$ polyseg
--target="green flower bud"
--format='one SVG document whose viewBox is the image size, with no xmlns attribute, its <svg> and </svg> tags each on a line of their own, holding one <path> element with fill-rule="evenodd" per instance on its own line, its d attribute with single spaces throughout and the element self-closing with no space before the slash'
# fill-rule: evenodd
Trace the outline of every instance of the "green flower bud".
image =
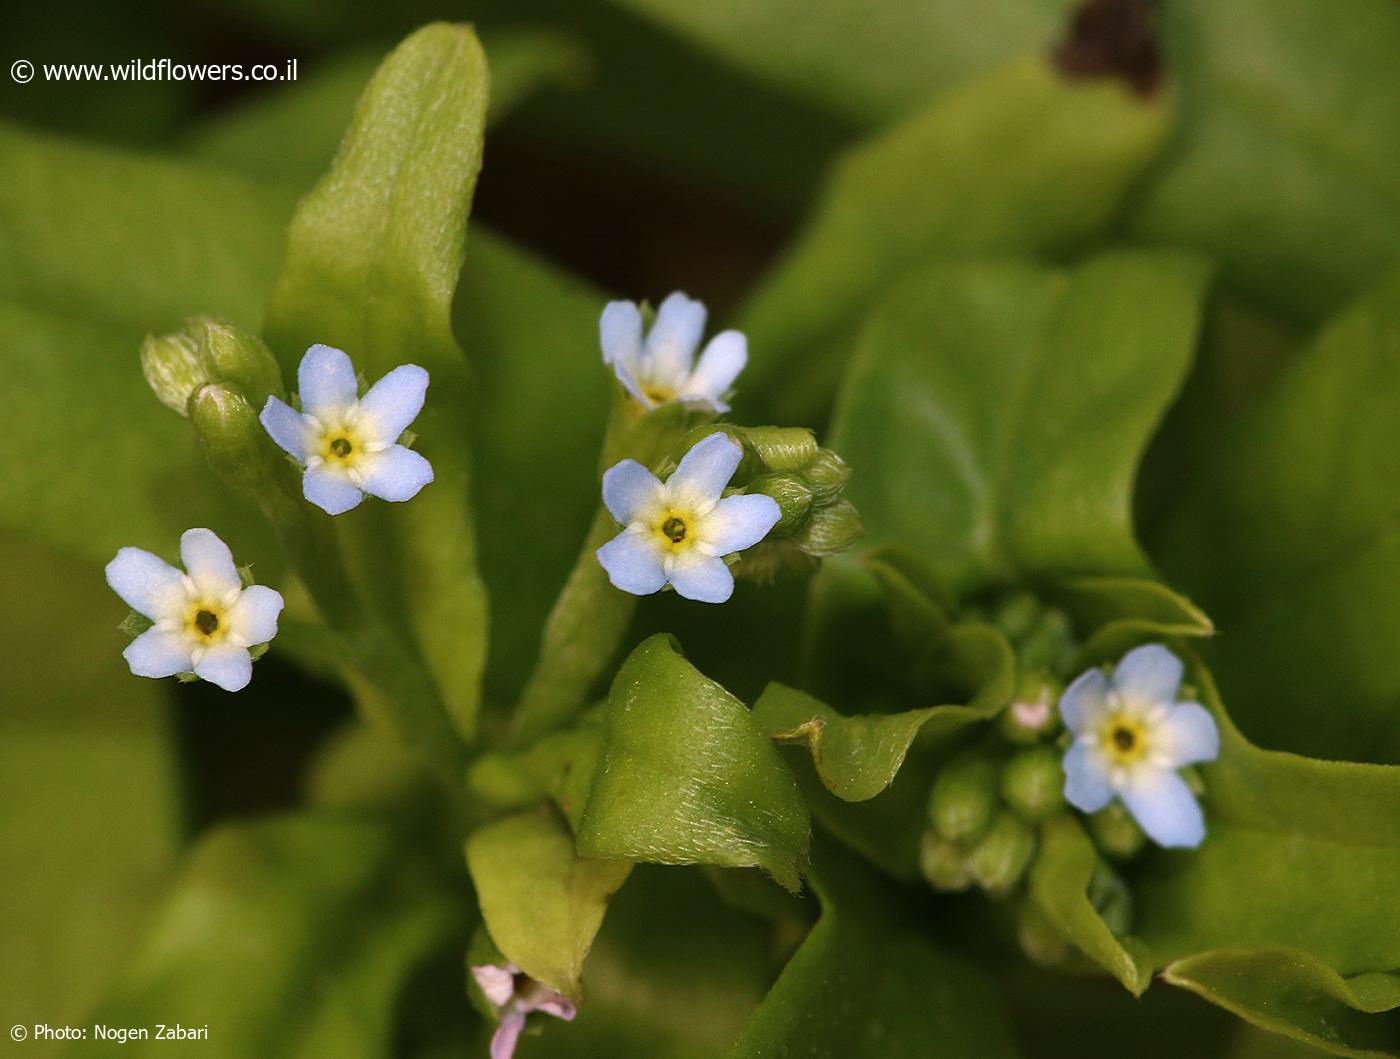
<svg viewBox="0 0 1400 1059">
<path fill-rule="evenodd" d="M 819 506 L 826 506 L 835 502 L 843 492 L 850 475 L 850 468 L 836 453 L 826 449 L 819 449 L 815 457 L 803 470 L 803 478 L 812 490 L 815 504 Z"/>
<path fill-rule="evenodd" d="M 807 517 L 813 505 L 813 493 L 811 488 L 799 478 L 788 475 L 763 475 L 752 480 L 745 492 L 761 493 L 769 496 L 778 503 L 781 514 L 780 519 L 771 532 L 776 535 L 787 536 Z"/>
<path fill-rule="evenodd" d="M 1125 936 L 1131 928 L 1133 908 L 1132 895 L 1125 881 L 1105 862 L 1099 861 L 1092 872 L 1087 889 L 1087 895 L 1092 905 L 1112 932 L 1118 936 Z"/>
<path fill-rule="evenodd" d="M 1017 911 L 1017 934 L 1019 943 L 1025 955 L 1033 961 L 1046 966 L 1053 966 L 1062 962 L 1073 950 L 1067 938 L 1048 918 L 1034 901 L 1024 900 Z"/>
<path fill-rule="evenodd" d="M 1010 596 L 997 608 L 992 621 L 1013 644 L 1018 643 L 1026 638 L 1036 626 L 1043 614 L 1043 608 L 1038 598 L 1031 592 L 1021 591 Z"/>
<path fill-rule="evenodd" d="M 976 882 L 991 895 L 1000 896 L 1008 893 L 1018 883 L 1034 856 L 1036 841 L 1032 829 L 1012 813 L 1004 812 L 996 817 L 985 835 L 969 855 L 969 868 Z"/>
<path fill-rule="evenodd" d="M 942 838 L 930 829 L 922 837 L 920 856 L 920 867 L 925 878 L 935 889 L 946 892 L 957 892 L 965 890 L 971 886 L 973 881 L 966 852 L 959 846 Z"/>
<path fill-rule="evenodd" d="M 1077 644 L 1068 615 L 1057 608 L 1048 608 L 1031 632 L 1017 646 L 1017 656 L 1024 667 L 1056 669 L 1069 665 Z"/>
<path fill-rule="evenodd" d="M 220 384 L 209 384 L 202 387 L 190 402 L 190 417 L 198 444 L 214 472 L 228 485 L 257 490 L 266 485 L 279 458 L 270 448 L 266 434 L 248 400 L 236 390 Z"/>
<path fill-rule="evenodd" d="M 999 724 L 1002 732 L 1010 742 L 1021 744 L 1035 743 L 1059 729 L 1058 701 L 1063 689 L 1062 684 L 1043 670 L 1022 672 L 1012 701 L 999 717 Z"/>
<path fill-rule="evenodd" d="M 1089 817 L 1089 828 L 1096 845 L 1106 856 L 1119 860 L 1128 860 L 1136 856 L 1144 847 L 1147 840 L 1143 831 L 1120 802 L 1115 801 L 1103 810 Z"/>
<path fill-rule="evenodd" d="M 143 373 L 155 394 L 165 405 L 183 416 L 190 416 L 190 402 L 200 388 L 211 383 L 230 383 L 244 394 L 256 409 L 260 409 L 270 394 L 282 394 L 281 374 L 274 357 L 262 341 L 226 323 L 209 317 L 195 317 L 188 320 L 181 331 L 162 336 L 148 336 L 142 344 L 141 359 Z"/>
<path fill-rule="evenodd" d="M 1007 804 L 1029 823 L 1039 823 L 1062 809 L 1065 803 L 1063 793 L 1064 775 L 1058 750 L 1048 746 L 1040 746 L 1020 752 L 1012 758 L 1003 771 L 1001 781 L 1002 795 Z"/>
<path fill-rule="evenodd" d="M 991 822 L 998 808 L 998 771 L 991 761 L 977 757 L 965 757 L 954 762 L 940 772 L 931 792 L 928 810 L 929 821 L 940 836 L 951 842 L 971 842 L 981 836 Z"/>
</svg>

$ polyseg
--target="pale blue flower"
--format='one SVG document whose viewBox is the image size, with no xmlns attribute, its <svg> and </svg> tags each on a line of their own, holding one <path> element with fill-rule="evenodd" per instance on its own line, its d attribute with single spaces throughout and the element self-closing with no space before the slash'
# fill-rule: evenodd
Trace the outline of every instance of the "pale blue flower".
<svg viewBox="0 0 1400 1059">
<path fill-rule="evenodd" d="M 607 304 L 600 319 L 600 339 L 604 363 L 611 366 L 620 382 L 644 408 L 650 409 L 672 400 L 695 404 L 721 413 L 730 409 L 724 399 L 747 362 L 747 342 L 744 334 L 730 329 L 713 336 L 696 362 L 695 355 L 702 337 L 707 314 L 704 304 L 675 291 L 660 304 L 650 330 L 643 339 L 643 321 L 639 307 L 633 302 L 617 301 Z"/>
<path fill-rule="evenodd" d="M 576 1006 L 568 998 L 524 974 L 516 964 L 507 963 L 503 965 L 476 965 L 471 967 L 472 974 L 483 994 L 496 1012 L 499 1022 L 490 1044 L 490 1059 L 511 1059 L 529 1014 L 537 1010 L 569 1022 L 576 1016 Z"/>
<path fill-rule="evenodd" d="M 603 500 L 608 510 L 625 529 L 596 552 L 614 587 L 638 595 L 655 593 L 668 583 L 682 596 L 699 602 L 722 603 L 733 594 L 734 579 L 722 556 L 752 547 L 764 538 L 781 517 L 777 502 L 763 494 L 721 496 L 742 459 L 742 447 L 723 432 L 708 435 L 689 450 L 665 484 L 638 462 L 626 459 L 608 470 L 603 479 Z"/>
<path fill-rule="evenodd" d="M 357 507 L 366 493 L 395 503 L 409 500 L 434 478 L 428 459 L 396 442 L 422 409 L 429 378 L 427 371 L 415 365 L 403 365 L 387 373 L 359 399 L 356 374 L 349 357 L 339 349 L 317 344 L 309 348 L 297 370 L 301 413 L 275 397 L 269 397 L 259 419 L 274 441 L 306 468 L 302 486 L 305 498 L 333 516 Z"/>
<path fill-rule="evenodd" d="M 186 530 L 179 543 L 184 572 L 145 550 L 124 546 L 105 569 L 108 584 L 133 609 L 155 624 L 134 639 L 123 653 L 133 675 L 160 678 L 189 672 L 230 692 L 239 691 L 250 682 L 252 667 L 250 647 L 267 643 L 275 637 L 284 598 L 273 589 L 259 585 L 244 587 L 227 545 L 208 528 Z"/>
<path fill-rule="evenodd" d="M 1177 771 L 1188 765 L 1216 760 L 1219 753 L 1219 731 L 1210 711 L 1198 703 L 1177 701 L 1184 664 L 1166 648 L 1156 644 L 1138 647 L 1123 657 L 1110 677 L 1097 667 L 1082 674 L 1063 692 L 1058 709 L 1074 740 L 1063 758 L 1066 801 L 1085 813 L 1099 812 L 1117 796 L 1151 840 L 1164 847 L 1195 848 L 1205 839 L 1204 816 L 1189 786 Z"/>
</svg>

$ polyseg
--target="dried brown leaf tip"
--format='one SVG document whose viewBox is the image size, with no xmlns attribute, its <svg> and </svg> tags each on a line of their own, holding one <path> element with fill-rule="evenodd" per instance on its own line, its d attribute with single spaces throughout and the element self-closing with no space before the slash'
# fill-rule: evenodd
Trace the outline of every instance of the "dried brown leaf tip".
<svg viewBox="0 0 1400 1059">
<path fill-rule="evenodd" d="M 1148 0 L 1088 0 L 1076 9 L 1071 20 L 1067 37 L 1051 54 L 1058 69 L 1071 78 L 1121 77 L 1140 95 L 1146 97 L 1154 93 L 1161 80 L 1162 66 L 1154 16 Z"/>
</svg>

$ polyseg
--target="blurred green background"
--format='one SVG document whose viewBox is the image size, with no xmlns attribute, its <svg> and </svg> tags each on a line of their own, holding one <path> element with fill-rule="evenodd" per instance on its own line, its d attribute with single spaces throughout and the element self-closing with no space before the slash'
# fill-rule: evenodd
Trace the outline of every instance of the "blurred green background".
<svg viewBox="0 0 1400 1059">
<path fill-rule="evenodd" d="M 837 161 L 942 96 L 1022 55 L 1048 53 L 1069 32 L 1066 0 L 528 0 L 494 3 L 226 0 L 119 4 L 10 5 L 3 63 L 192 62 L 299 64 L 296 83 L 0 81 L 0 366 L 17 369 L 0 400 L 0 621 L 6 647 L 0 666 L 0 993 L 11 1022 L 78 1022 L 150 925 L 182 850 L 213 824 L 295 805 L 307 789 L 308 761 L 351 712 L 347 696 L 271 652 L 246 694 L 130 678 L 121 659 L 120 606 L 103 583 L 91 525 L 55 513 L 66 481 L 123 483 L 121 464 L 133 447 L 185 443 L 144 388 L 135 353 L 144 334 L 174 329 L 189 312 L 213 311 L 255 328 L 280 261 L 280 234 L 214 221 L 190 239 L 187 220 L 200 201 L 256 200 L 289 211 L 329 162 L 358 93 L 380 58 L 412 29 L 435 18 L 476 23 L 493 69 L 493 115 L 472 220 L 572 275 L 559 281 L 580 304 L 577 357 L 597 356 L 589 313 L 607 295 L 657 300 L 677 287 L 705 300 L 718 320 L 732 320 L 804 225 Z M 1389 0 L 1167 0 L 1155 6 L 1164 70 L 1155 90 L 1173 109 L 1161 144 L 1095 227 L 1094 242 L 1180 246 L 1211 258 L 1219 273 L 1194 371 L 1151 451 L 1137 490 L 1138 525 L 1156 559 L 1231 632 L 1230 611 L 1257 590 L 1287 591 L 1239 559 L 1248 552 L 1208 502 L 1185 531 L 1176 524 L 1183 496 L 1214 467 L 1221 432 L 1245 414 L 1321 323 L 1400 264 L 1400 7 Z M 1155 991 L 1139 1005 L 1107 983 L 1068 995 L 1060 980 L 1023 968 L 1007 978 L 1027 1055 L 1086 1054 L 1064 1024 L 1132 1025 L 1134 1055 L 1196 1054 L 1256 1057 L 1303 1054 L 1184 995 Z M 1355 691 L 1377 709 L 1325 737 L 1329 754 L 1397 761 L 1394 662 Z M 87 368 L 105 385 L 66 396 L 60 366 L 14 352 L 33 312 L 102 353 Z M 748 405 L 823 429 L 836 383 L 813 366 L 810 387 L 794 395 L 763 374 L 758 344 Z M 747 696 L 762 677 L 733 660 L 732 642 L 678 627 L 694 618 L 665 601 L 665 621 L 681 632 L 696 663 Z M 1245 731 L 1263 744 L 1297 750 L 1313 734 L 1271 717 L 1268 688 L 1231 700 Z M 70 209 L 61 180 L 30 160 L 34 137 L 78 181 L 90 159 L 117 174 L 103 192 Z M 1355 577 L 1381 589 L 1371 613 L 1400 631 L 1393 562 Z M 746 619 L 748 629 L 797 613 L 801 587 L 785 587 Z M 450 947 L 428 947 L 423 982 L 454 982 L 461 972 Z M 1089 238 L 1052 234 L 1029 249 L 1052 261 L 1072 260 Z M 50 406 L 42 427 L 11 435 L 14 409 L 40 398 Z M 143 167 L 120 168 L 127 156 L 162 159 L 170 197 L 152 193 Z M 1291 521 L 1298 540 L 1317 541 L 1327 520 L 1316 510 Z M 956 183 L 952 158 L 928 162 L 930 194 Z M 553 585 L 572 559 L 573 539 L 541 562 Z M 963 248 L 954 234 L 947 253 L 1022 248 L 1012 237 Z M 1215 559 L 1172 542 L 1221 538 Z M 83 450 L 33 442 L 81 430 Z M 191 253 L 201 240 L 238 244 L 228 255 Z M 1252 681 L 1257 665 L 1221 660 L 1227 693 L 1233 666 Z M 1343 630 L 1334 635 L 1373 662 L 1376 650 Z M 1275 658 L 1298 648 L 1264 630 Z M 171 479 L 198 457 L 181 449 Z M 397 1012 L 409 1036 L 422 1013 Z M 156 421 L 149 441 L 126 434 Z"/>
</svg>

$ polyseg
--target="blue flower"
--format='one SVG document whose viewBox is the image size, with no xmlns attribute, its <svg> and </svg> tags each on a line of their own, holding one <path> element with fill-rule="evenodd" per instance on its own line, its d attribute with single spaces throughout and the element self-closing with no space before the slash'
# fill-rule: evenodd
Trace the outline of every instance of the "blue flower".
<svg viewBox="0 0 1400 1059">
<path fill-rule="evenodd" d="M 600 338 L 604 363 L 610 365 L 621 383 L 643 407 L 649 410 L 672 400 L 695 404 L 722 413 L 730 409 L 723 399 L 747 362 L 747 342 L 744 334 L 730 329 L 712 337 L 695 363 L 707 315 L 703 304 L 675 291 L 661 303 L 651 329 L 643 341 L 643 321 L 638 305 L 621 300 L 607 304 L 600 319 Z"/>
<path fill-rule="evenodd" d="M 779 520 L 781 512 L 773 498 L 761 494 L 721 496 L 742 459 L 742 447 L 723 432 L 711 434 L 691 448 L 665 484 L 638 462 L 626 459 L 608 470 L 603 479 L 603 499 L 607 509 L 625 529 L 595 553 L 615 587 L 640 596 L 656 592 L 668 583 L 684 598 L 719 604 L 732 596 L 734 579 L 722 556 L 747 549 L 762 540 Z"/>
<path fill-rule="evenodd" d="M 184 572 L 145 550 L 124 546 L 105 569 L 108 584 L 130 607 L 153 622 L 153 626 L 134 639 L 123 653 L 133 675 L 160 678 L 189 672 L 230 692 L 242 690 L 251 680 L 252 658 L 248 648 L 274 639 L 284 598 L 273 589 L 259 585 L 244 587 L 227 545 L 209 529 L 197 528 L 184 532 L 179 543 Z"/>
<path fill-rule="evenodd" d="M 366 493 L 395 503 L 409 500 L 434 479 L 431 465 L 423 456 L 396 442 L 422 409 L 429 378 L 427 371 L 415 365 L 403 365 L 386 374 L 360 399 L 354 367 L 345 352 L 323 345 L 311 346 L 297 369 L 301 412 L 270 396 L 258 419 L 275 442 L 306 468 L 302 486 L 305 498 L 333 516 L 355 508 Z"/>
<path fill-rule="evenodd" d="M 1146 645 L 1132 650 L 1120 660 L 1111 678 L 1097 668 L 1081 674 L 1064 692 L 1058 705 L 1065 725 L 1075 738 L 1064 757 L 1065 795 L 1068 802 L 1087 814 L 1101 810 L 1117 796 L 1151 840 L 1166 848 L 1195 848 L 1206 837 L 1203 813 L 1187 783 L 1176 771 L 1187 765 L 1215 760 L 1219 753 L 1219 731 L 1210 711 L 1198 703 L 1176 701 L 1184 668 L 1180 660 L 1162 645 Z"/>
</svg>

